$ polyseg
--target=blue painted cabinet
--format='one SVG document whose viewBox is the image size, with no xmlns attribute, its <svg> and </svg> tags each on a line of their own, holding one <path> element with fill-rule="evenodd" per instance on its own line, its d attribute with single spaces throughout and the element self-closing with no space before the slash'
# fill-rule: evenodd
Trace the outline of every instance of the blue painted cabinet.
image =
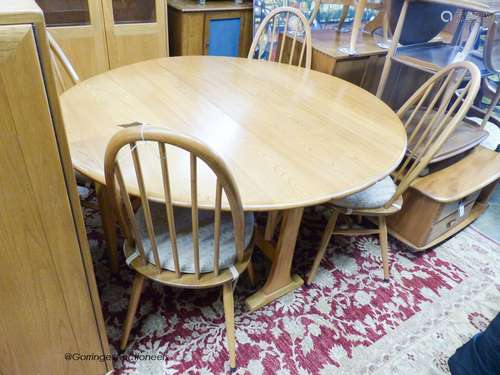
<svg viewBox="0 0 500 375">
<path fill-rule="evenodd" d="M 238 5 L 233 1 L 209 0 L 206 5 L 199 5 L 195 0 L 168 0 L 168 11 L 170 46 L 170 52 L 171 56 L 191 55 L 234 56 L 246 57 L 252 41 L 253 3 L 249 1 Z"/>
<path fill-rule="evenodd" d="M 217 19 L 213 19 L 209 19 L 208 24 L 209 29 L 208 32 L 208 37 L 207 54 L 213 56 L 239 56 L 240 33 L 241 23 L 241 18 L 231 18 Z"/>
</svg>

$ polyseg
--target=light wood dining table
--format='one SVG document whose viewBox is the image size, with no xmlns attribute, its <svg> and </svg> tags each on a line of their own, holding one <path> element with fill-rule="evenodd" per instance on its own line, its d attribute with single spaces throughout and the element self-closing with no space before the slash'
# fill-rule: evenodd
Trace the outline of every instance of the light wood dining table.
<svg viewBox="0 0 500 375">
<path fill-rule="evenodd" d="M 340 79 L 321 73 L 283 64 L 238 58 L 192 56 L 157 59 L 119 68 L 91 78 L 66 91 L 60 99 L 74 168 L 104 186 L 104 155 L 108 140 L 126 124 L 137 122 L 171 129 L 195 136 L 210 146 L 224 159 L 235 177 L 245 211 L 280 211 L 283 217 L 277 242 L 266 241 L 258 230 L 257 244 L 272 260 L 271 270 L 263 287 L 245 301 L 252 311 L 303 285 L 302 278 L 291 273 L 292 260 L 304 208 L 360 191 L 388 175 L 397 167 L 406 149 L 406 133 L 400 120 L 388 106 L 367 91 Z M 180 157 L 168 163 L 173 178 L 172 197 L 176 205 L 188 207 L 191 202 L 188 161 Z M 156 201 L 164 200 L 160 164 L 154 161 L 154 153 L 145 153 L 140 157 L 151 158 L 151 162 L 142 162 L 149 196 Z M 215 206 L 214 177 L 201 167 L 198 173 L 200 207 L 211 208 Z M 132 167 L 121 167 L 128 189 L 133 195 L 138 193 Z"/>
</svg>

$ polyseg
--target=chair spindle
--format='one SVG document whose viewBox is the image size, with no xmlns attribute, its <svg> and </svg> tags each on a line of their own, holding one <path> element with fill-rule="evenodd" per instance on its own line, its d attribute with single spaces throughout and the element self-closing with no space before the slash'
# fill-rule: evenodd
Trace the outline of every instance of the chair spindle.
<svg viewBox="0 0 500 375">
<path fill-rule="evenodd" d="M 156 265 L 157 272 L 161 273 L 162 268 L 161 267 L 155 234 L 153 226 L 151 213 L 148 199 L 147 198 L 147 193 L 145 187 L 141 164 L 138 150 L 137 143 L 133 142 L 130 145 L 138 186 L 139 186 L 141 202 L 144 214 L 144 218 L 146 226 L 147 233 L 150 241 L 153 254 Z"/>
<path fill-rule="evenodd" d="M 174 215 L 174 211 L 172 203 L 169 175 L 165 144 L 163 143 L 158 143 L 159 151 L 160 155 L 163 183 L 164 192 L 165 198 L 165 206 L 167 214 L 167 222 L 174 265 L 176 275 L 179 279 L 181 276 L 181 272 L 179 264 L 179 257 L 178 253 L 176 233 Z"/>
<path fill-rule="evenodd" d="M 199 234 L 198 211 L 198 205 L 197 182 L 197 159 L 196 154 L 190 153 L 190 161 L 191 183 L 191 200 L 192 222 L 192 237 L 194 257 L 195 274 L 198 279 L 200 278 L 199 251 Z"/>
</svg>

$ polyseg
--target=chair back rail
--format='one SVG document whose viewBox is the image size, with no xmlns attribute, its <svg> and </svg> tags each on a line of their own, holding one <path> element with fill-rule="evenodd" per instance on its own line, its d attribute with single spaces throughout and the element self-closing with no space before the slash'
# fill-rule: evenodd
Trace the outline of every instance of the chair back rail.
<svg viewBox="0 0 500 375">
<path fill-rule="evenodd" d="M 180 265 L 171 186 L 171 177 L 168 164 L 169 157 L 167 151 L 166 145 L 172 146 L 189 153 L 190 161 L 191 218 L 192 226 L 193 259 L 196 278 L 200 279 L 200 257 L 198 211 L 198 191 L 197 167 L 199 159 L 203 161 L 216 176 L 214 218 L 214 242 L 213 255 L 215 276 L 219 276 L 220 241 L 221 235 L 222 195 L 225 194 L 231 211 L 234 233 L 236 256 L 238 262 L 242 261 L 244 256 L 244 214 L 240 196 L 235 180 L 222 158 L 205 144 L 193 137 L 183 134 L 173 132 L 165 129 L 142 125 L 137 127 L 124 129 L 113 136 L 107 147 L 105 157 L 105 176 L 107 185 L 116 210 L 120 213 L 120 225 L 125 226 L 124 231 L 127 240 L 135 244 L 145 266 L 147 262 L 143 240 L 121 169 L 118 154 L 128 146 L 132 157 L 134 171 L 143 210 L 147 236 L 149 240 L 158 274 L 163 272 L 160 262 L 160 249 L 157 244 L 148 196 L 141 161 L 138 144 L 146 142 L 156 144 L 158 148 L 158 158 L 163 184 L 165 207 L 167 222 L 163 224 L 168 228 L 172 256 L 176 277 L 180 278 L 183 274 Z"/>
<path fill-rule="evenodd" d="M 267 60 L 281 63 L 284 57 L 284 48 L 287 41 L 287 36 L 292 39 L 288 64 L 293 66 L 294 62 L 295 51 L 299 34 L 303 34 L 302 46 L 299 52 L 297 66 L 302 66 L 303 62 L 306 69 L 311 69 L 312 49 L 312 43 L 311 30 L 309 22 L 301 11 L 295 8 L 286 6 L 273 9 L 263 20 L 257 30 L 251 46 L 248 57 L 250 59 L 256 58 L 261 60 L 269 45 Z M 279 38 L 281 32 L 281 44 L 277 58 L 273 61 L 275 43 Z M 279 30 L 281 21 L 284 17 L 283 31 Z M 292 22 L 293 28 L 290 27 L 291 21 L 295 19 L 299 22 Z M 266 35 L 270 31 L 270 36 Z"/>
<path fill-rule="evenodd" d="M 58 84 L 64 92 L 68 87 L 65 85 L 62 73 L 59 67 L 60 64 L 63 67 L 65 72 L 70 79 L 73 84 L 74 85 L 80 82 L 80 79 L 74 68 L 64 52 L 60 46 L 51 34 L 47 31 L 47 36 L 49 44 L 51 55 L 51 60 L 56 78 Z"/>
<path fill-rule="evenodd" d="M 384 207 L 389 208 L 406 190 L 411 184 L 422 172 L 465 116 L 473 103 L 480 86 L 480 73 L 478 69 L 473 63 L 465 61 L 451 64 L 436 73 L 417 90 L 397 112 L 398 116 L 403 120 L 408 136 L 408 149 L 402 162 L 393 175 L 398 186 L 394 195 Z M 466 78 L 469 80 L 456 98 L 454 94 Z"/>
</svg>

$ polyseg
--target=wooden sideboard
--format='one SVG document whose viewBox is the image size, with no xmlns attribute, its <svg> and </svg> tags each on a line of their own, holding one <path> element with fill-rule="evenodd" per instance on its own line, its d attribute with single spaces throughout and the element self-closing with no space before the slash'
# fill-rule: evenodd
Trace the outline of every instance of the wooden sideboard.
<svg viewBox="0 0 500 375">
<path fill-rule="evenodd" d="M 50 64 L 48 45 L 42 12 L 32 0 L 1 1 L 0 4 L 0 250 L 0 374 L 18 375 L 33 374 L 103 375 L 111 369 L 111 360 L 93 361 L 65 360 L 66 353 L 94 354 L 100 356 L 110 356 L 88 244 L 54 80 Z"/>
<path fill-rule="evenodd" d="M 500 177 L 500 153 L 478 146 L 467 154 L 464 158 L 442 169 L 415 180 L 404 195 L 404 203 L 401 211 L 387 218 L 387 222 L 390 234 L 416 250 L 425 250 L 439 244 L 470 224 L 482 214 L 488 206 L 488 201 Z"/>
<path fill-rule="evenodd" d="M 373 37 L 366 33 L 360 33 L 356 46 L 357 54 L 352 56 L 340 51 L 339 48 L 349 46 L 351 33 L 339 32 L 330 28 L 312 30 L 312 69 L 318 71 L 341 78 L 357 85 L 373 93 L 377 90 L 376 89 L 387 51 L 379 47 Z M 286 42 L 284 49 L 284 54 L 288 56 L 290 53 L 291 42 Z M 300 36 L 297 40 L 299 51 L 302 44 L 302 39 Z M 288 35 L 287 38 L 292 39 Z"/>
<path fill-rule="evenodd" d="M 170 54 L 174 56 L 193 55 L 214 55 L 247 57 L 252 40 L 253 8 L 252 2 L 245 1 L 241 5 L 229 0 L 208 0 L 205 5 L 199 5 L 196 0 L 169 0 L 168 9 L 170 44 Z"/>
</svg>

